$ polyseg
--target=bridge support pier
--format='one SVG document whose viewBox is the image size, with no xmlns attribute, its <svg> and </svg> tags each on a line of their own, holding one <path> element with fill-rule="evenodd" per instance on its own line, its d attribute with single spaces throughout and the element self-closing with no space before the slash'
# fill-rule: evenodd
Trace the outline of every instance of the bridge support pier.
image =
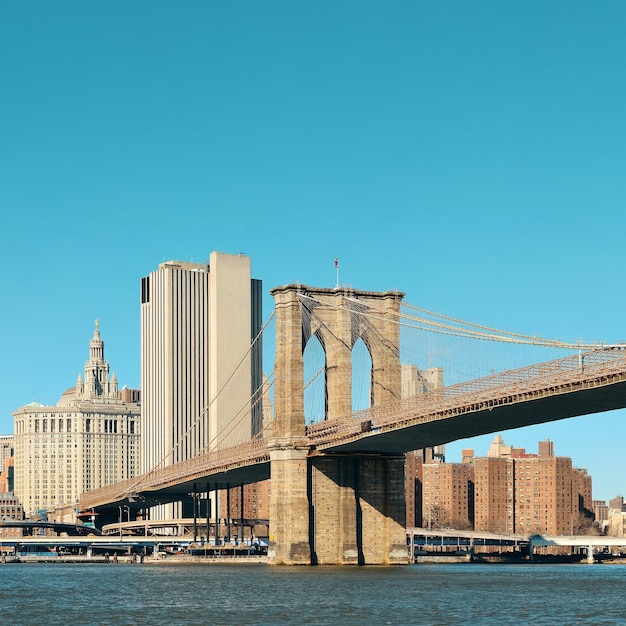
<svg viewBox="0 0 626 626">
<path fill-rule="evenodd" d="M 352 409 L 352 350 L 359 338 L 367 346 L 371 359 L 371 406 L 382 405 L 401 397 L 400 331 L 397 322 L 402 293 L 394 292 L 377 293 L 349 290 L 312 288 L 299 285 L 286 285 L 272 290 L 276 305 L 276 358 L 274 372 L 274 419 L 272 425 L 272 438 L 268 444 L 271 477 L 269 562 L 273 564 L 408 564 L 406 541 L 404 489 L 404 456 L 390 456 L 356 453 L 349 455 L 311 454 L 305 423 L 304 400 L 304 351 L 308 340 L 315 335 L 325 349 L 326 419 L 333 419 L 350 414 Z M 366 308 L 374 308 L 375 315 L 367 318 L 361 314 Z"/>
<path fill-rule="evenodd" d="M 275 441 L 270 451 L 272 484 L 270 506 L 270 545 L 268 554 L 270 564 L 287 565 L 392 565 L 409 563 L 406 542 L 404 482 L 404 457 L 355 454 L 347 456 L 315 456 L 307 458 L 308 450 L 304 441 L 298 445 Z"/>
<path fill-rule="evenodd" d="M 386 457 L 359 454 L 347 456 L 317 456 L 310 459 L 311 539 L 312 557 L 314 563 L 325 565 L 392 565 L 408 563 L 405 520 L 406 515 L 404 491 L 404 457 Z"/>
<path fill-rule="evenodd" d="M 269 447 L 271 471 L 270 518 L 270 532 L 268 554 L 268 563 L 282 565 L 310 565 L 312 561 L 309 538 L 309 512 L 307 458 L 309 447 L 306 441 L 290 440 L 283 438 L 276 438 Z"/>
</svg>

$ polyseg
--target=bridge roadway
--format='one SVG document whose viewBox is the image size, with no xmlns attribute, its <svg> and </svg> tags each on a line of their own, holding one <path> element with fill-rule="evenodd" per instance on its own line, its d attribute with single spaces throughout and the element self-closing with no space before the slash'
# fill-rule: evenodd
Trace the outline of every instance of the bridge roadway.
<svg viewBox="0 0 626 626">
<path fill-rule="evenodd" d="M 328 420 L 309 426 L 306 431 L 312 454 L 348 454 L 352 453 L 397 454 L 484 434 L 626 407 L 626 349 L 609 347 L 443 388 L 421 395 L 358 412 L 345 419 Z M 269 441 L 260 439 L 204 455 L 116 484 L 82 494 L 80 501 L 81 510 L 127 505 L 134 509 L 175 500 L 195 490 L 204 492 L 209 482 L 212 489 L 260 481 L 270 477 Z"/>
<path fill-rule="evenodd" d="M 352 420 L 324 421 L 309 427 L 307 434 L 318 450 L 328 453 L 365 452 L 394 454 L 429 447 L 484 434 L 626 407 L 626 350 L 622 348 L 606 348 L 586 353 L 583 357 L 576 355 L 446 387 L 421 395 L 355 413 Z"/>
<path fill-rule="evenodd" d="M 529 544 L 535 547 L 563 546 L 570 547 L 626 547 L 626 537 L 617 537 L 598 535 L 588 535 L 554 536 L 548 535 L 506 534 L 448 529 L 432 529 L 417 527 L 407 528 L 407 537 L 412 544 L 440 545 L 467 544 L 471 542 L 482 545 L 486 543 L 497 544 Z"/>
</svg>

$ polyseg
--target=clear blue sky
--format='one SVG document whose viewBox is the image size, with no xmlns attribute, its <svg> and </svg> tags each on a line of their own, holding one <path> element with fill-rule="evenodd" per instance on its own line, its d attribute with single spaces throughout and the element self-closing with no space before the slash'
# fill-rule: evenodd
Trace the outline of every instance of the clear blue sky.
<svg viewBox="0 0 626 626">
<path fill-rule="evenodd" d="M 401 289 L 412 304 L 486 325 L 569 340 L 626 340 L 624 281 L 626 170 L 626 3 L 620 1 L 444 1 L 157 1 L 22 1 L 0 5 L 0 246 L 2 301 L 0 312 L 0 432 L 12 433 L 12 411 L 32 400 L 53 405 L 83 370 L 95 319 L 99 319 L 107 357 L 122 386 L 139 387 L 139 281 L 166 259 L 205 261 L 212 250 L 247 254 L 265 289 L 296 281 L 317 286 L 335 286 L 333 259 L 340 256 L 342 282 L 366 290 Z M 538 439 L 553 438 L 557 451 L 592 472 L 595 498 L 607 499 L 626 491 L 622 462 L 626 413 L 620 410 L 502 434 L 507 442 L 535 452 Z M 459 461 L 462 446 L 485 453 L 491 436 L 448 446 L 448 460 Z"/>
</svg>

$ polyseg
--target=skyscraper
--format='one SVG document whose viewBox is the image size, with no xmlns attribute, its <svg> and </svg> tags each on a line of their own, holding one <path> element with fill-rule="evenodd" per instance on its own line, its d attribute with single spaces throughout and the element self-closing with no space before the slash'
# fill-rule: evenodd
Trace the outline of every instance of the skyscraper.
<svg viewBox="0 0 626 626">
<path fill-rule="evenodd" d="M 14 442 L 13 435 L 0 435 L 0 472 L 4 471 L 7 460 L 13 456 L 14 452 Z"/>
<path fill-rule="evenodd" d="M 554 443 L 549 440 L 538 443 L 539 454 L 527 454 L 524 449 L 507 446 L 498 434 L 491 445 L 488 456 L 475 458 L 475 529 L 482 531 L 530 534 L 543 533 L 556 535 L 577 533 L 582 523 L 580 516 L 592 508 L 591 478 L 586 471 L 573 468 L 571 458 L 554 456 Z"/>
<path fill-rule="evenodd" d="M 139 434 L 139 422 L 140 408 L 138 402 L 128 402 L 121 398 L 115 373 L 109 378 L 109 365 L 104 356 L 104 345 L 97 322 L 90 344 L 90 357 L 84 367 L 84 377 L 79 373 L 75 387 L 65 390 L 56 406 L 47 406 L 34 402 L 21 407 L 14 414 L 15 478 L 14 490 L 28 516 L 76 502 L 81 493 L 121 481 L 138 474 Z"/>
<path fill-rule="evenodd" d="M 498 456 L 491 454 L 490 456 L 474 458 L 475 494 L 475 530 L 508 534 L 514 532 L 515 491 L 515 466 L 514 459 L 507 455 Z M 499 440 L 500 448 L 504 447 L 502 438 L 498 436 Z M 490 452 L 494 448 L 493 443 Z"/>
<path fill-rule="evenodd" d="M 255 390 L 261 387 L 261 343 L 251 344 L 261 328 L 261 281 L 251 279 L 250 257 L 212 252 L 208 264 L 173 261 L 165 262 L 141 281 L 141 354 L 142 428 L 141 451 L 142 473 L 191 458 L 208 450 L 217 449 L 249 439 L 262 428 L 262 408 L 251 405 L 251 398 Z"/>
</svg>

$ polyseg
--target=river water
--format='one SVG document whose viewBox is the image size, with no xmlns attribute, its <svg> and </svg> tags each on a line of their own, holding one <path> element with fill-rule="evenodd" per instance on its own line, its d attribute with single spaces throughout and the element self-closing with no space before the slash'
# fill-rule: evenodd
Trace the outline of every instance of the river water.
<svg viewBox="0 0 626 626">
<path fill-rule="evenodd" d="M 267 625 L 290 624 L 388 625 L 509 624 L 626 624 L 626 565 L 511 565 L 449 564 L 384 568 L 372 567 L 273 567 L 264 565 L 184 564 L 6 564 L 0 565 L 0 619 L 2 624 L 97 625 Z"/>
</svg>

